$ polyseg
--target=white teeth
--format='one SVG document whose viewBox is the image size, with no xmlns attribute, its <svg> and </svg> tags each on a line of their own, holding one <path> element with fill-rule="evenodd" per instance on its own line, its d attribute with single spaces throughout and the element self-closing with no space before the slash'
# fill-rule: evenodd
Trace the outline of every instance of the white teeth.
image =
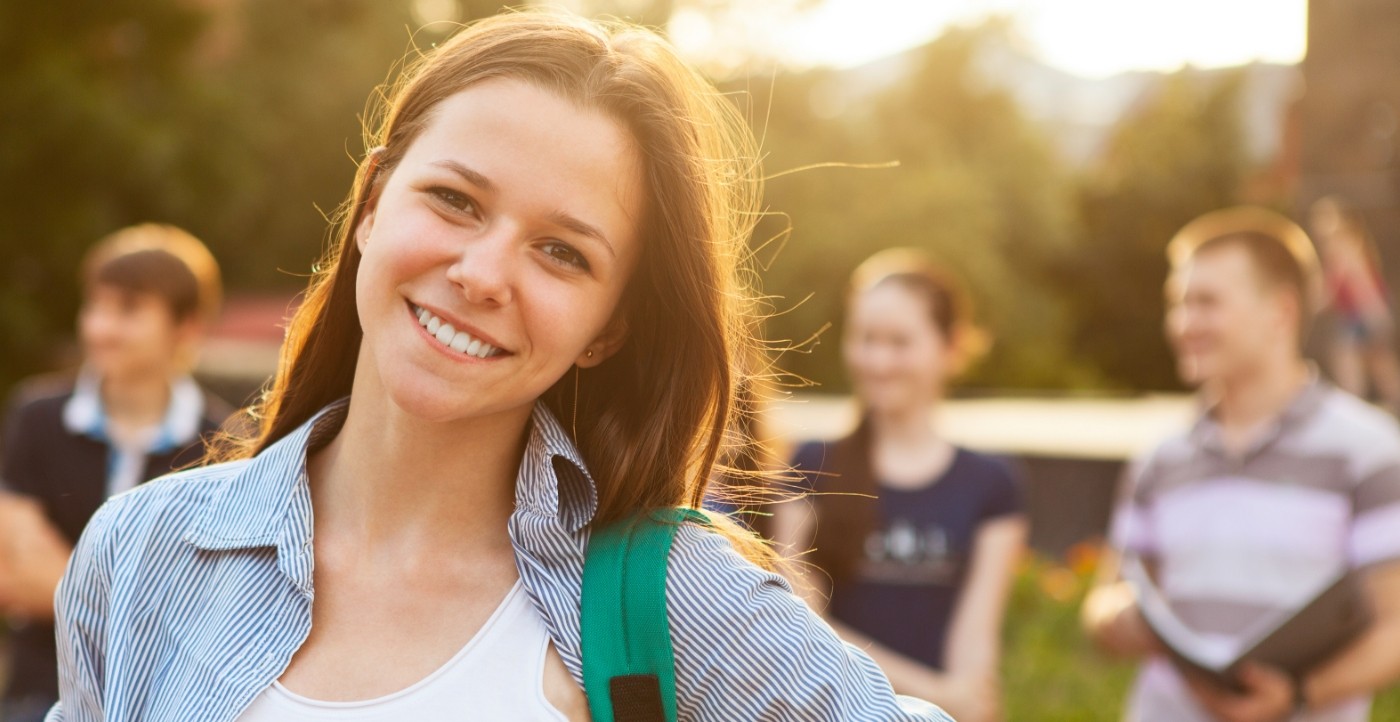
<svg viewBox="0 0 1400 722">
<path fill-rule="evenodd" d="M 415 314 L 419 323 L 440 343 L 460 353 L 484 359 L 492 355 L 498 349 L 478 339 L 475 339 L 465 332 L 458 331 L 450 324 L 446 323 L 426 309 L 414 306 Z"/>
</svg>

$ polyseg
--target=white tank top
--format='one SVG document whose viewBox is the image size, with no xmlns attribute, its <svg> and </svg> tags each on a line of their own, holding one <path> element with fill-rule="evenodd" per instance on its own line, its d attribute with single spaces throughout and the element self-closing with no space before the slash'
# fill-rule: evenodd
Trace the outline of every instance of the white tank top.
<svg viewBox="0 0 1400 722">
<path fill-rule="evenodd" d="M 240 716 L 237 722 L 318 722 L 352 720 L 356 722 L 428 722 L 471 719 L 510 722 L 567 722 L 566 717 L 546 700 L 543 690 L 543 668 L 550 637 L 544 624 L 518 579 L 498 608 L 465 647 L 439 669 L 404 690 L 370 700 L 347 702 L 328 702 L 309 699 L 288 690 L 277 682 L 262 692 Z"/>
</svg>

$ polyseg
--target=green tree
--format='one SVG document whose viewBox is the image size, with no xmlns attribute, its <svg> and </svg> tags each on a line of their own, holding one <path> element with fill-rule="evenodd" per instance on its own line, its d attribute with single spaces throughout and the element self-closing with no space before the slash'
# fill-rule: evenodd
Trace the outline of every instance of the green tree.
<svg viewBox="0 0 1400 722">
<path fill-rule="evenodd" d="M 240 46 L 210 79 L 235 99 L 237 131 L 219 142 L 230 143 L 225 152 L 239 159 L 240 176 L 235 193 L 219 199 L 223 220 L 209 232 L 230 277 L 243 287 L 299 287 L 326 240 L 327 219 L 343 201 L 364 152 L 363 121 L 377 88 L 393 81 L 398 70 L 467 21 L 499 11 L 505 4 L 488 0 L 456 0 L 456 21 L 433 22 L 420 27 L 408 0 L 305 0 L 298 2 L 244 0 L 239 9 Z"/>
<path fill-rule="evenodd" d="M 204 156 L 196 129 L 208 123 L 217 104 L 197 80 L 198 38 L 207 18 L 190 3 L 114 0 L 77 11 L 60 3 L 5 3 L 0 9 L 0 128 L 0 232 L 0 333 L 5 339 L 6 354 L 0 355 L 0 390 L 19 375 L 45 366 L 55 339 L 66 334 L 77 309 L 76 267 L 83 250 L 102 234 L 135 220 L 189 216 L 200 198 L 225 186 L 224 169 Z"/>
<path fill-rule="evenodd" d="M 882 247 L 911 246 L 924 249 L 963 278 L 978 307 L 981 324 L 1000 340 L 966 380 L 969 385 L 1014 387 L 1078 385 L 1080 372 L 1062 342 L 1067 320 L 1045 273 L 1051 257 L 1065 249 L 1072 235 L 1072 186 L 1047 142 L 1006 93 L 987 84 L 976 72 L 977 53 L 984 43 L 1004 41 L 1005 26 L 995 23 L 953 31 L 902 59 L 906 66 L 887 65 L 884 89 L 851 88 L 864 77 L 823 71 L 776 78 L 771 96 L 755 81 L 753 115 L 760 120 L 770 173 L 814 163 L 898 161 L 898 167 L 880 169 L 820 168 L 775 178 L 769 184 L 768 205 L 787 216 L 766 219 L 757 238 L 761 240 L 778 235 L 790 217 L 792 237 L 767 265 L 766 290 L 781 297 L 768 334 L 778 340 L 802 340 L 829 322 L 835 325 L 808 354 L 788 354 L 781 365 L 832 390 L 846 387 L 834 341 L 839 339 L 845 279 L 860 261 Z M 809 301 L 787 309 L 810 293 Z M 759 251 L 766 263 L 772 253 Z"/>
<path fill-rule="evenodd" d="M 113 0 L 77 10 L 69 3 L 3 3 L 0 12 L 0 180 L 0 331 L 7 353 L 0 357 L 0 394 L 20 377 L 55 365 L 54 353 L 70 336 L 79 298 L 77 266 L 84 250 L 104 234 L 130 223 L 154 220 L 181 224 L 206 241 L 222 262 L 228 287 L 298 288 L 323 244 L 329 214 L 349 187 L 357 159 L 363 152 L 360 118 L 375 87 L 390 79 L 390 67 L 416 47 L 428 47 L 452 30 L 450 23 L 419 30 L 408 0 L 255 0 L 211 5 L 171 0 Z M 501 2 L 458 0 L 459 18 L 466 20 L 499 10 Z"/>
</svg>

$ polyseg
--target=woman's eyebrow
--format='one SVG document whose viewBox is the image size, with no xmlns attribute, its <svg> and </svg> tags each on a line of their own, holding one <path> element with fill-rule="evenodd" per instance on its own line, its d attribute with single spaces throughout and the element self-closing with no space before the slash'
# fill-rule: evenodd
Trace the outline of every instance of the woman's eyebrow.
<svg viewBox="0 0 1400 722">
<path fill-rule="evenodd" d="M 557 211 L 549 216 L 549 222 L 596 241 L 606 248 L 610 255 L 616 257 L 615 249 L 602 231 L 596 227 L 562 211 Z M 429 164 L 454 172 L 470 183 L 490 193 L 494 193 L 497 189 L 493 182 L 482 174 L 455 160 L 443 159 Z"/>
<path fill-rule="evenodd" d="M 595 240 L 607 249 L 610 255 L 616 256 L 615 250 L 604 234 L 597 228 L 575 217 L 561 211 L 557 211 L 549 216 L 549 220 L 553 223 L 581 235 Z"/>
<path fill-rule="evenodd" d="M 487 177 L 455 160 L 445 159 L 431 163 L 431 165 L 449 170 L 457 174 L 467 181 L 489 192 L 495 192 L 496 187 Z"/>
</svg>

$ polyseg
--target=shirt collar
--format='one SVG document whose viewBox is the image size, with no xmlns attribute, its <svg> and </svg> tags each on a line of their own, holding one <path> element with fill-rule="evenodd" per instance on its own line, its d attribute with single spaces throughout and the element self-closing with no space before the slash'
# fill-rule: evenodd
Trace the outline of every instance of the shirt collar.
<svg viewBox="0 0 1400 722">
<path fill-rule="evenodd" d="M 100 398 L 100 379 L 85 367 L 79 374 L 72 394 L 63 407 L 63 421 L 65 429 L 72 434 L 104 438 L 105 417 Z"/>
<path fill-rule="evenodd" d="M 555 518 L 571 532 L 577 532 L 592 521 L 597 509 L 598 499 L 596 484 L 575 444 L 555 416 L 543 402 L 536 402 L 532 415 L 531 427 L 517 478 L 516 505 Z"/>
<path fill-rule="evenodd" d="M 1288 429 L 1308 418 L 1319 408 L 1331 387 L 1321 376 L 1316 366 L 1310 362 L 1308 379 L 1285 408 L 1272 422 L 1267 432 L 1261 435 L 1246 452 L 1246 457 L 1255 454 L 1273 443 Z M 1214 416 L 1215 404 L 1206 402 L 1201 404 L 1198 416 L 1190 431 L 1190 436 L 1198 446 L 1219 453 L 1225 453 L 1224 440 L 1220 425 Z"/>
<path fill-rule="evenodd" d="M 343 399 L 324 408 L 305 423 L 251 459 L 239 472 L 223 484 L 185 538 L 197 547 L 209 550 L 274 547 L 286 552 L 309 548 L 312 530 L 310 497 L 305 468 L 307 455 L 332 439 L 343 424 L 349 399 Z M 516 506 L 552 516 L 573 533 L 590 523 L 598 505 L 595 485 L 577 449 L 556 418 L 542 402 L 536 402 L 516 484 Z"/>
<path fill-rule="evenodd" d="M 186 445 L 195 440 L 200 430 L 205 404 L 203 393 L 189 375 L 180 375 L 171 381 L 170 398 L 158 431 L 153 437 L 152 445 L 147 451 L 153 453 L 169 451 Z M 80 372 L 72 394 L 63 407 L 63 425 L 70 434 L 87 436 L 104 442 L 110 440 L 106 429 L 107 419 L 100 395 L 101 379 L 95 372 L 85 368 Z"/>
<path fill-rule="evenodd" d="M 310 509 L 305 466 L 308 451 L 314 449 L 314 442 L 335 434 L 343 421 L 348 401 L 343 399 L 324 408 L 294 430 L 253 457 L 218 488 L 186 537 L 193 544 L 203 549 L 212 550 L 278 546 L 282 540 L 284 521 L 289 515 L 304 514 L 306 525 L 293 524 L 292 532 L 303 531 L 309 540 Z"/>
<path fill-rule="evenodd" d="M 311 595 L 314 557 L 310 550 L 313 528 L 310 493 L 305 468 L 307 454 L 332 439 L 343 422 L 349 399 L 343 399 L 324 408 L 294 430 L 256 455 L 212 493 L 212 498 L 185 536 L 186 541 L 203 550 L 226 550 L 276 547 L 278 556 L 278 567 L 307 596 Z"/>
</svg>

